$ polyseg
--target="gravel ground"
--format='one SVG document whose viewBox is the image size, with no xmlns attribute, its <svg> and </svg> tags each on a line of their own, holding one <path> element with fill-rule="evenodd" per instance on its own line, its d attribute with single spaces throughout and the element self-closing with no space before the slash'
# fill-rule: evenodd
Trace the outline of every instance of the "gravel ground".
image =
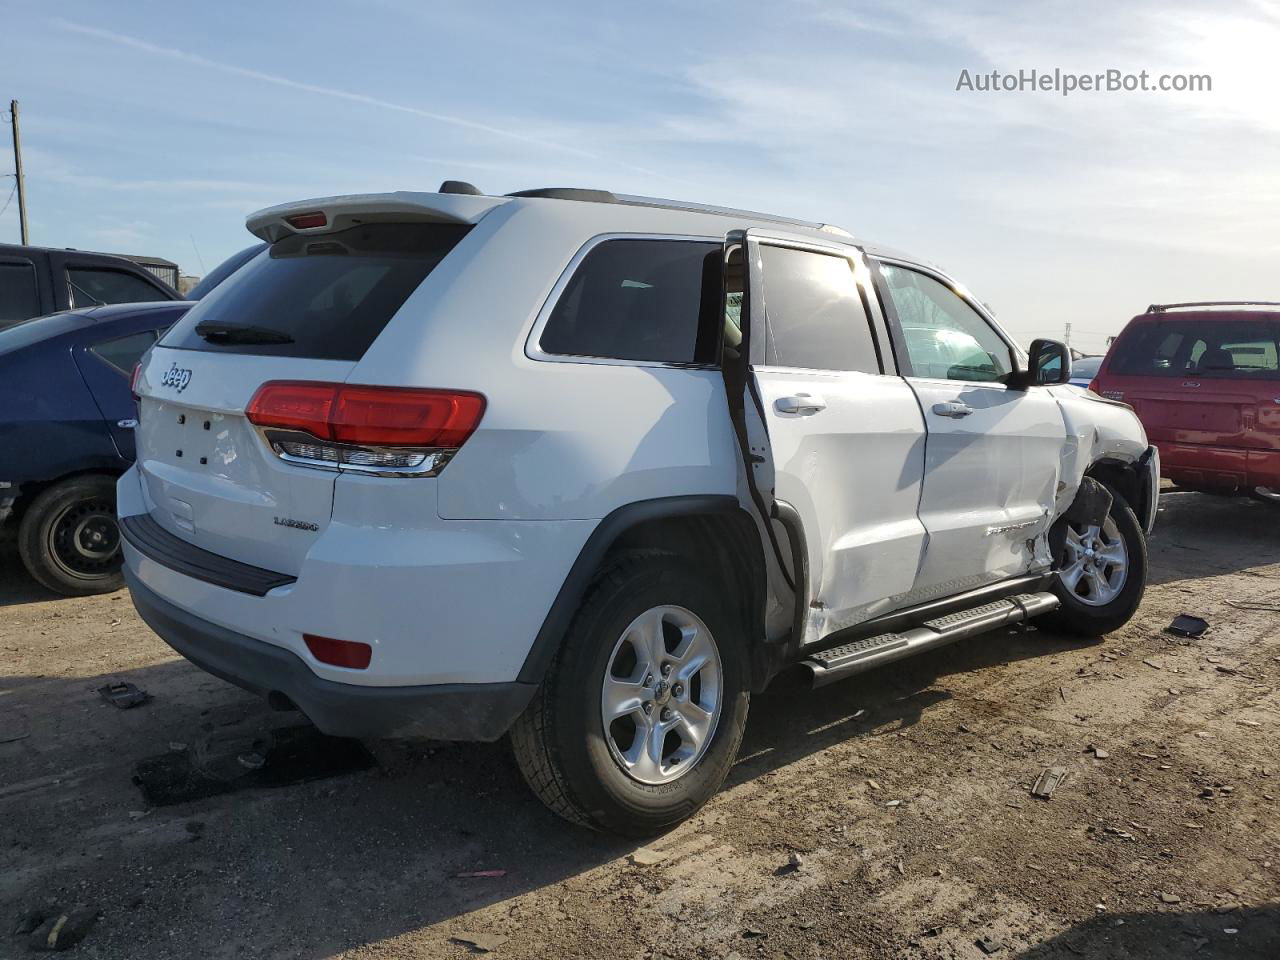
<svg viewBox="0 0 1280 960">
<path fill-rule="evenodd" d="M 1137 619 L 1116 634 L 1088 643 L 1028 629 L 989 635 L 813 693 L 786 677 L 755 701 L 743 752 L 723 793 L 689 823 L 641 848 L 562 824 L 530 797 L 500 745 L 368 745 L 377 761 L 366 769 L 283 786 L 261 786 L 273 768 L 250 770 L 271 731 L 297 722 L 179 660 L 136 617 L 125 593 L 77 600 L 51 598 L 28 581 L 9 552 L 0 561 L 0 776 L 0 955 L 27 956 L 27 938 L 8 934 L 23 915 L 87 906 L 101 914 L 75 952 L 85 957 L 461 957 L 488 948 L 496 958 L 983 957 L 1038 958 L 1280 958 L 1280 698 L 1280 613 L 1231 607 L 1229 603 L 1280 604 L 1280 511 L 1267 504 L 1168 492 L 1152 546 L 1152 583 Z M 188 757 L 231 793 L 149 808 L 132 776 Z M 114 709 L 94 689 L 117 679 L 143 686 L 153 699 L 131 710 Z M 1182 611 L 1203 615 L 1213 626 L 1202 639 L 1178 644 L 1161 629 Z M 1036 775 L 1053 764 L 1069 775 L 1048 802 L 1029 796 Z M 459 877 L 490 869 L 502 876 Z"/>
</svg>

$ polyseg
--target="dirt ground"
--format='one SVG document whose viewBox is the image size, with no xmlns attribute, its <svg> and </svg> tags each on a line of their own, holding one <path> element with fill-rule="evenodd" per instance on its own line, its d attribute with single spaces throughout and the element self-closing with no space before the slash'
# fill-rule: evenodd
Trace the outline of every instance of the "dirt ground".
<svg viewBox="0 0 1280 960">
<path fill-rule="evenodd" d="M 125 593 L 80 600 L 52 598 L 28 581 L 8 550 L 0 565 L 0 747 L 0 955 L 28 956 L 28 938 L 9 935 L 23 914 L 87 905 L 101 914 L 76 953 L 87 957 L 461 957 L 488 948 L 494 958 L 978 958 L 987 954 L 1034 959 L 1280 957 L 1280 698 L 1280 612 L 1231 607 L 1280 603 L 1280 511 L 1270 505 L 1167 492 L 1152 547 L 1151 584 L 1138 618 L 1117 634 L 1088 643 L 1029 630 L 992 634 L 816 692 L 784 680 L 756 699 L 741 756 L 724 791 L 694 820 L 641 848 L 571 827 L 545 811 L 525 790 L 501 745 L 369 745 L 377 761 L 366 769 L 270 788 L 253 741 L 298 721 L 187 665 L 138 621 Z M 188 761 L 234 791 L 174 805 L 148 806 L 133 776 Z M 138 684 L 153 698 L 128 711 L 105 704 L 94 689 L 116 679 Z M 1161 629 L 1181 612 L 1203 615 L 1213 626 L 1200 640 L 1177 643 Z M 1032 781 L 1051 764 L 1070 772 L 1050 801 L 1030 796 Z"/>
</svg>

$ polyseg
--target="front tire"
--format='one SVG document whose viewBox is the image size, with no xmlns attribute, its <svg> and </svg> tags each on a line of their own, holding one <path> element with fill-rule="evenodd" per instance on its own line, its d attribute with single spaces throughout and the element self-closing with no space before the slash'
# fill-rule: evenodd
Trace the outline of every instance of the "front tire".
<svg viewBox="0 0 1280 960">
<path fill-rule="evenodd" d="M 1039 618 L 1037 624 L 1050 630 L 1084 636 L 1099 636 L 1118 629 L 1127 623 L 1136 612 L 1144 594 L 1148 562 L 1145 535 L 1133 511 L 1121 497 L 1112 490 L 1113 498 L 1108 517 L 1101 525 L 1068 525 L 1064 542 L 1056 558 L 1057 566 L 1052 590 L 1061 601 L 1058 609 Z"/>
<path fill-rule="evenodd" d="M 652 836 L 687 819 L 716 793 L 727 776 L 741 742 L 749 705 L 748 658 L 740 625 L 721 598 L 723 593 L 691 563 L 670 554 L 639 553 L 626 555 L 600 573 L 589 590 L 539 691 L 509 736 L 516 762 L 530 787 L 552 811 L 577 824 L 631 837 Z"/>
<path fill-rule="evenodd" d="M 122 587 L 120 535 L 116 511 L 115 479 L 104 475 L 85 475 L 62 481 L 41 492 L 24 511 L 18 530 L 18 545 L 20 557 L 31 576 L 48 589 L 66 596 L 81 596 L 111 592 Z"/>
</svg>

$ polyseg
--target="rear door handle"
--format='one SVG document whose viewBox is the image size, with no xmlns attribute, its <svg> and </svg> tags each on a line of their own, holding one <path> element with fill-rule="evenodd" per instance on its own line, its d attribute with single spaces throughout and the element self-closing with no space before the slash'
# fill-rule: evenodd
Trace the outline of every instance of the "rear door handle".
<svg viewBox="0 0 1280 960">
<path fill-rule="evenodd" d="M 974 412 L 973 408 L 961 402 L 954 401 L 937 403 L 933 405 L 932 411 L 935 415 L 955 419 L 959 419 L 968 416 Z"/>
<path fill-rule="evenodd" d="M 815 396 L 807 394 L 796 394 L 798 395 L 780 397 L 775 402 L 775 407 L 779 412 L 804 416 L 817 413 L 826 408 L 825 400 L 819 396 Z"/>
</svg>

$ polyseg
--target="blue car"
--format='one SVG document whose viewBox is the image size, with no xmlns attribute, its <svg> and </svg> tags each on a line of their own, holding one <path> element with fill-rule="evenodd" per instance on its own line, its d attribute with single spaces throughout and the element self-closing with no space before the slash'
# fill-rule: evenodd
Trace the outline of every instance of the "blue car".
<svg viewBox="0 0 1280 960">
<path fill-rule="evenodd" d="M 1083 388 L 1087 388 L 1099 370 L 1104 357 L 1100 356 L 1085 356 L 1072 360 L 1070 383 Z"/>
<path fill-rule="evenodd" d="M 0 525 L 16 529 L 19 553 L 30 574 L 43 585 L 64 595 L 82 595 L 118 589 L 121 585 L 119 535 L 115 517 L 115 479 L 132 464 L 136 409 L 129 386 L 133 367 L 158 336 L 190 308 L 190 301 L 164 301 L 95 307 L 37 318 L 0 330 Z"/>
<path fill-rule="evenodd" d="M 44 586 L 63 595 L 84 595 L 111 591 L 122 587 L 120 537 L 115 515 L 115 481 L 133 463 L 136 406 L 129 386 L 133 368 L 148 348 L 202 296 L 266 247 L 260 243 L 229 258 L 192 291 L 192 299 L 96 306 L 37 317 L 0 330 L 0 536 L 16 535 L 19 554 L 29 573 Z"/>
</svg>

